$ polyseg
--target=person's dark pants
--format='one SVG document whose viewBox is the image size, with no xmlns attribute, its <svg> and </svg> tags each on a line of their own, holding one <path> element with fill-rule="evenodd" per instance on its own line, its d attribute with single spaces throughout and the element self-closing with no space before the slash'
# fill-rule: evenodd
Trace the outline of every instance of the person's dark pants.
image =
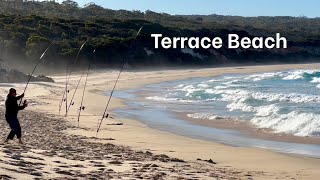
<svg viewBox="0 0 320 180">
<path fill-rule="evenodd" d="M 7 138 L 7 139 L 12 140 L 16 134 L 17 138 L 21 138 L 21 129 L 19 121 L 17 117 L 6 117 L 6 120 L 9 125 L 11 129 L 11 130 Z"/>
</svg>

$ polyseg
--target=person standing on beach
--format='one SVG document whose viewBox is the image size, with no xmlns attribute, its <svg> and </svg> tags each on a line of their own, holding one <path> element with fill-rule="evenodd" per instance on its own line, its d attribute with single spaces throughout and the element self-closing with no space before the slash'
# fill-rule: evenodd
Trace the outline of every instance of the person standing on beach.
<svg viewBox="0 0 320 180">
<path fill-rule="evenodd" d="M 23 143 L 21 139 L 21 129 L 19 121 L 17 117 L 18 111 L 22 110 L 26 108 L 28 104 L 27 105 L 26 99 L 21 107 L 18 103 L 17 101 L 24 97 L 24 94 L 17 96 L 16 90 L 13 88 L 11 88 L 7 97 L 5 104 L 6 109 L 5 116 L 6 120 L 9 125 L 11 129 L 11 130 L 6 140 L 5 139 L 5 143 L 7 143 L 10 141 L 8 140 L 13 140 L 14 136 L 16 135 L 18 139 L 20 144 L 24 144 Z"/>
</svg>

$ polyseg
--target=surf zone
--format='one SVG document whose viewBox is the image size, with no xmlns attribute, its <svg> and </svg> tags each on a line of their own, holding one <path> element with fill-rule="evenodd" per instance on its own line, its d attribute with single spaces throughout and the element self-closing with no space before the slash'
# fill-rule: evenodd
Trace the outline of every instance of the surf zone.
<svg viewBox="0 0 320 180">
<path fill-rule="evenodd" d="M 154 41 L 154 48 L 156 49 L 160 48 L 167 49 L 175 49 L 179 48 L 182 49 L 186 48 L 195 49 L 211 49 L 209 48 L 219 49 L 225 45 L 221 37 L 216 37 L 212 38 L 206 37 L 201 38 L 199 37 L 175 37 L 171 38 L 169 37 L 165 37 L 161 34 L 150 34 Z M 281 33 L 276 33 L 275 37 L 255 37 L 251 38 L 247 37 L 240 37 L 236 34 L 228 34 L 227 42 L 226 44 L 229 49 L 235 49 L 239 48 L 248 49 L 252 48 L 255 49 L 286 49 L 287 47 L 287 39 L 279 34 Z"/>
</svg>

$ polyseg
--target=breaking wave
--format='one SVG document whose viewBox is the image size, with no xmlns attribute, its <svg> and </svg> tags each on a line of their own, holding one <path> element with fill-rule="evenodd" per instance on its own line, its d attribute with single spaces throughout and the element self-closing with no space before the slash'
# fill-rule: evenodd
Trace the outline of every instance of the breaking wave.
<svg viewBox="0 0 320 180">
<path fill-rule="evenodd" d="M 224 119 L 228 117 L 223 117 L 219 116 L 209 113 L 195 113 L 191 114 L 187 114 L 188 117 L 198 119 L 204 119 L 215 120 Z"/>
<path fill-rule="evenodd" d="M 200 119 L 221 120 L 227 117 L 239 117 L 239 119 L 246 120 L 260 128 L 271 128 L 277 133 L 289 133 L 298 136 L 320 136 L 320 71 L 316 70 L 297 70 L 293 71 L 259 73 L 248 75 L 231 75 L 213 78 L 195 82 L 180 83 L 165 91 L 161 95 L 146 97 L 150 101 L 164 102 L 174 109 L 183 108 L 188 111 L 188 117 Z"/>
</svg>

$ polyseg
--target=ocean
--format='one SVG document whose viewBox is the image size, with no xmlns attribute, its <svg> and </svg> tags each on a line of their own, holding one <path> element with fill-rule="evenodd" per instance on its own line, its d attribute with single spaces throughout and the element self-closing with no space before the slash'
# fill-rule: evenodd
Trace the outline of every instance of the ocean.
<svg viewBox="0 0 320 180">
<path fill-rule="evenodd" d="M 188 116 L 193 118 L 218 120 L 219 119 L 228 118 L 247 121 L 261 128 L 271 128 L 276 133 L 282 132 L 292 134 L 298 136 L 320 136 L 320 71 L 314 70 L 297 70 L 295 71 L 289 71 L 265 73 L 261 73 L 249 75 L 227 75 L 188 83 L 180 84 L 171 88 L 163 90 L 159 94 L 146 97 L 147 100 L 158 102 L 164 102 L 173 110 L 189 112 Z"/>
<path fill-rule="evenodd" d="M 268 72 L 252 74 L 229 74 L 207 78 L 198 78 L 148 85 L 142 88 L 118 92 L 116 96 L 127 99 L 128 108 L 117 110 L 120 115 L 127 117 L 133 117 L 141 120 L 145 123 L 152 127 L 171 132 L 184 135 L 188 135 L 195 138 L 218 141 L 226 144 L 252 146 L 269 148 L 278 150 L 285 146 L 290 147 L 288 151 L 293 152 L 311 150 L 310 154 L 320 154 L 320 145 L 310 145 L 310 147 L 298 147 L 299 145 L 292 143 L 279 144 L 275 142 L 268 141 L 244 138 L 236 140 L 241 134 L 235 131 L 223 130 L 201 127 L 187 123 L 174 114 L 181 113 L 187 114 L 190 118 L 220 121 L 227 119 L 249 123 L 258 128 L 268 128 L 274 133 L 284 133 L 296 136 L 309 136 L 316 137 L 320 136 L 320 70 L 289 70 L 291 71 Z"/>
</svg>

